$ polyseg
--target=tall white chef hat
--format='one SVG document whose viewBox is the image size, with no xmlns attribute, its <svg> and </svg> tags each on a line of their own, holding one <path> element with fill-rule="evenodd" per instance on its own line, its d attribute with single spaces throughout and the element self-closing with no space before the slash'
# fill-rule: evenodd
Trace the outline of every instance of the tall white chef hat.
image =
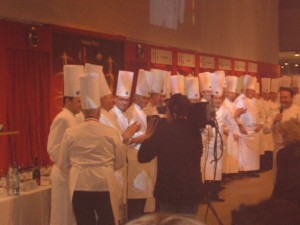
<svg viewBox="0 0 300 225">
<path fill-rule="evenodd" d="M 225 73 L 221 73 L 219 72 L 217 73 L 211 73 L 212 90 L 212 95 L 217 96 L 222 96 L 223 94 L 223 86 L 225 78 Z"/>
<path fill-rule="evenodd" d="M 240 75 L 242 76 L 238 77 L 237 86 L 237 92 L 240 93 L 242 92 L 243 85 L 244 75 Z"/>
<path fill-rule="evenodd" d="M 159 94 L 163 93 L 163 71 L 158 69 L 151 69 L 151 71 L 153 74 L 153 80 L 151 90 L 152 93 L 161 93 Z"/>
<path fill-rule="evenodd" d="M 80 96 L 80 89 L 79 78 L 84 72 L 84 67 L 81 65 L 64 65 L 63 69 L 64 71 L 64 96 L 72 97 L 76 97 Z"/>
<path fill-rule="evenodd" d="M 198 77 L 186 77 L 185 81 L 186 85 L 187 95 L 188 99 L 195 99 L 200 98 L 199 85 L 199 81 Z"/>
<path fill-rule="evenodd" d="M 136 89 L 135 94 L 147 97 L 149 97 L 151 93 L 151 89 L 153 80 L 153 74 L 152 72 L 141 69 L 140 68 L 138 75 Z"/>
<path fill-rule="evenodd" d="M 256 82 L 255 90 L 256 94 L 260 94 L 260 83 L 258 82 Z"/>
<path fill-rule="evenodd" d="M 227 86 L 227 90 L 228 92 L 232 92 L 237 93 L 238 77 L 234 76 L 227 76 L 226 79 Z"/>
<path fill-rule="evenodd" d="M 100 107 L 100 103 L 99 78 L 99 74 L 97 73 L 87 73 L 82 76 L 80 76 L 81 99 L 81 105 L 83 109 L 95 109 L 99 107 Z"/>
<path fill-rule="evenodd" d="M 245 75 L 244 77 L 245 83 L 244 81 L 242 82 L 246 84 L 245 85 L 245 89 L 249 89 L 256 90 L 256 85 L 257 81 L 256 77 L 254 77 L 250 75 Z"/>
<path fill-rule="evenodd" d="M 269 93 L 271 89 L 271 78 L 262 78 L 261 80 L 262 90 L 263 94 L 265 91 L 265 93 Z"/>
<path fill-rule="evenodd" d="M 283 75 L 280 80 L 280 87 L 290 87 L 291 85 L 291 80 L 292 80 L 291 76 Z"/>
<path fill-rule="evenodd" d="M 171 92 L 171 71 L 162 71 L 163 77 L 163 86 L 162 90 L 163 90 L 162 94 L 166 95 L 166 98 L 170 98 Z"/>
<path fill-rule="evenodd" d="M 270 87 L 271 91 L 271 92 L 278 93 L 279 89 L 279 84 L 280 78 L 273 78 L 275 79 L 271 79 L 271 89 Z"/>
<path fill-rule="evenodd" d="M 198 75 L 200 83 L 201 91 L 210 90 L 212 90 L 211 74 L 210 72 L 202 72 L 204 73 L 199 73 Z"/>
<path fill-rule="evenodd" d="M 295 87 L 300 88 L 300 75 L 293 75 L 292 78 L 291 87 Z"/>
<path fill-rule="evenodd" d="M 134 73 L 129 71 L 119 71 L 118 76 L 117 86 L 116 91 L 116 96 L 125 97 L 130 97 L 131 93 L 133 79 Z"/>
<path fill-rule="evenodd" d="M 180 94 L 185 95 L 185 79 L 183 75 L 172 75 L 171 78 L 171 89 L 172 95 L 180 93 Z"/>
<path fill-rule="evenodd" d="M 227 85 L 225 77 L 225 71 L 221 70 L 216 71 L 213 73 L 217 74 L 221 74 L 219 75 L 224 77 L 223 85 L 223 89 L 228 87 L 227 86 Z"/>
<path fill-rule="evenodd" d="M 99 84 L 100 88 L 99 89 L 100 93 L 100 97 L 105 97 L 103 96 L 110 95 L 112 93 L 107 83 L 107 81 L 104 75 L 103 71 L 103 67 L 99 65 L 97 65 L 86 63 L 85 66 L 85 73 L 98 73 L 99 75 Z"/>
</svg>

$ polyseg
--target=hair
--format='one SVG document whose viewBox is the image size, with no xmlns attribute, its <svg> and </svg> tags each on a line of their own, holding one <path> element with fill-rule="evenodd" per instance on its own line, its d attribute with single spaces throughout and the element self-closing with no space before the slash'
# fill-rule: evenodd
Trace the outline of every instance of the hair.
<svg viewBox="0 0 300 225">
<path fill-rule="evenodd" d="M 155 213 L 146 215 L 128 222 L 126 225 L 202 225 L 204 224 L 199 221 L 195 220 L 192 216 L 187 215 L 169 214 L 158 213 Z"/>
<path fill-rule="evenodd" d="M 68 99 L 71 101 L 73 101 L 73 99 L 74 97 L 67 96 L 63 96 L 63 106 L 65 106 L 67 98 Z"/>
<path fill-rule="evenodd" d="M 284 145 L 294 144 L 295 143 L 300 142 L 300 123 L 299 119 L 291 118 L 291 119 L 281 124 L 279 128 L 279 131 L 282 136 Z"/>
<path fill-rule="evenodd" d="M 171 96 L 171 97 L 167 102 L 168 107 L 173 118 L 174 119 L 176 114 L 177 117 L 184 117 L 188 115 L 189 110 L 191 106 L 191 104 L 188 98 L 185 96 L 181 94 L 175 94 Z"/>
<path fill-rule="evenodd" d="M 279 225 L 296 224 L 300 224 L 300 210 L 299 205 L 287 201 L 282 199 L 268 199 L 256 205 L 249 205 L 247 206 L 242 204 L 238 210 L 232 210 L 232 225 Z"/>
<path fill-rule="evenodd" d="M 280 92 L 283 91 L 289 92 L 292 98 L 294 96 L 294 92 L 293 89 L 292 89 L 288 87 L 280 87 Z"/>
</svg>

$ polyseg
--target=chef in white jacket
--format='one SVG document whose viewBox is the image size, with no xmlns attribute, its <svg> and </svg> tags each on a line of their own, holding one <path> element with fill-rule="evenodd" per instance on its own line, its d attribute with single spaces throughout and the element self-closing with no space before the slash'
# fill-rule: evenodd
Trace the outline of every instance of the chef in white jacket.
<svg viewBox="0 0 300 225">
<path fill-rule="evenodd" d="M 293 100 L 294 104 L 298 105 L 299 107 L 300 105 L 300 95 L 299 91 L 300 87 L 300 76 L 299 74 L 297 75 L 293 75 L 292 77 L 291 88 L 293 89 L 294 95 Z"/>
<path fill-rule="evenodd" d="M 246 79 L 246 87 L 245 96 L 239 99 L 236 104 L 237 106 L 237 110 L 240 110 L 241 114 L 236 115 L 237 121 L 241 134 L 241 135 L 238 141 L 239 155 L 239 171 L 245 172 L 246 175 L 253 177 L 258 177 L 255 171 L 259 170 L 260 165 L 259 156 L 259 132 L 263 126 L 262 122 L 259 117 L 259 111 L 256 99 L 254 98 L 255 92 L 256 82 L 256 78 L 249 75 L 245 75 L 243 79 Z"/>
<path fill-rule="evenodd" d="M 100 108 L 99 83 L 99 75 L 96 73 L 88 73 L 80 77 L 81 98 L 82 110 L 85 116 L 84 122 L 77 126 L 72 127 L 66 130 L 63 138 L 58 165 L 64 175 L 69 177 L 69 185 L 71 198 L 77 223 L 77 225 L 92 225 L 96 224 L 115 225 L 119 225 L 118 204 L 121 192 L 114 175 L 114 171 L 119 169 L 124 165 L 125 157 L 125 149 L 118 132 L 114 129 L 100 123 L 99 124 Z"/>
<path fill-rule="evenodd" d="M 280 124 L 293 118 L 300 120 L 300 107 L 293 103 L 293 91 L 291 88 L 287 87 L 281 87 L 280 92 L 280 107 L 278 111 L 274 113 L 272 128 L 274 137 L 274 160 L 273 162 L 274 180 L 276 176 L 276 156 L 279 150 L 284 147 L 282 136 L 280 135 L 279 128 Z"/>
<path fill-rule="evenodd" d="M 142 126 L 139 131 L 135 133 L 131 140 L 131 145 L 127 149 L 128 171 L 128 219 L 130 220 L 140 216 L 144 213 L 145 204 L 147 198 L 153 197 L 153 185 L 152 180 L 150 174 L 150 163 L 144 163 L 142 164 L 138 162 L 137 155 L 141 144 L 145 139 L 145 135 L 147 128 L 147 115 L 143 111 L 143 109 L 148 103 L 151 92 L 151 89 L 153 76 L 152 72 L 140 69 L 138 75 L 136 89 L 133 103 L 125 112 L 130 124 L 136 122 Z"/>
<path fill-rule="evenodd" d="M 64 95 L 63 99 L 64 105 L 62 110 L 54 119 L 50 128 L 50 132 L 48 137 L 47 150 L 50 157 L 54 164 L 51 173 L 51 212 L 50 225 L 71 225 L 75 223 L 72 207 L 69 197 L 68 180 L 63 177 L 60 170 L 57 166 L 58 159 L 60 152 L 62 138 L 66 129 L 75 125 L 77 125 L 78 121 L 74 116 L 79 113 L 81 109 L 80 98 L 80 93 L 79 76 L 84 73 L 83 66 L 79 65 L 64 65 Z"/>
<path fill-rule="evenodd" d="M 212 97 L 211 102 L 212 106 L 216 108 L 216 116 L 215 120 L 214 125 L 207 125 L 205 129 L 202 131 L 203 149 L 203 153 L 201 163 L 203 174 L 206 186 L 210 195 L 210 199 L 214 201 L 225 201 L 218 196 L 218 187 L 217 183 L 222 180 L 222 143 L 221 139 L 223 135 L 223 131 L 225 124 L 229 127 L 233 134 L 235 142 L 238 138 L 238 128 L 236 123 L 234 119 L 226 107 L 222 104 L 223 100 L 223 85 L 225 77 L 224 71 L 219 71 L 211 74 L 212 90 Z M 215 141 L 217 137 L 217 143 Z"/>
<path fill-rule="evenodd" d="M 227 125 L 224 129 L 224 139 L 228 139 L 223 143 L 227 143 L 224 154 L 223 163 L 223 173 L 228 174 L 237 174 L 238 172 L 238 153 L 238 145 L 237 140 L 234 139 L 234 135 L 233 130 L 231 130 Z M 238 77 L 234 76 L 226 76 L 227 87 L 227 91 L 225 101 L 224 99 L 223 104 L 227 109 L 230 113 L 233 118 L 234 118 L 235 113 L 236 109 L 236 106 L 234 102 L 237 92 Z"/>
</svg>

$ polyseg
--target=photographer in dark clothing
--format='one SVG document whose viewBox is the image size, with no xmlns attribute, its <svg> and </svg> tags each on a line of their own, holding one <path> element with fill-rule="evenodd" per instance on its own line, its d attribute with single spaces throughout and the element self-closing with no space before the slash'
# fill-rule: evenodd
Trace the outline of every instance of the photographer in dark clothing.
<svg viewBox="0 0 300 225">
<path fill-rule="evenodd" d="M 154 192 L 154 196 L 158 202 L 162 212 L 185 213 L 196 214 L 199 203 L 204 195 L 200 169 L 200 160 L 202 153 L 202 146 L 201 135 L 199 131 L 187 118 L 188 112 L 191 104 L 187 98 L 180 94 L 174 94 L 167 103 L 167 121 L 160 121 L 153 135 L 148 139 L 143 142 L 138 154 L 138 160 L 142 163 L 148 162 L 157 157 L 158 164 L 157 179 Z"/>
</svg>

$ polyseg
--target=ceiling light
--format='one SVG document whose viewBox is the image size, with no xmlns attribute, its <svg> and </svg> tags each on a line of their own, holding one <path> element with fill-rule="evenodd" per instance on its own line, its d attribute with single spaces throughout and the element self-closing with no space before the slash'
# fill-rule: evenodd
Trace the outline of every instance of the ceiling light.
<svg viewBox="0 0 300 225">
<path fill-rule="evenodd" d="M 297 67 L 300 65 L 298 64 L 293 65 L 296 67 Z"/>
<path fill-rule="evenodd" d="M 295 57 L 299 57 L 300 56 L 299 51 L 296 51 L 294 54 Z"/>
<path fill-rule="evenodd" d="M 284 67 L 285 66 L 281 66 L 282 70 Z"/>
<path fill-rule="evenodd" d="M 289 64 L 287 62 L 283 64 L 287 66 Z"/>
</svg>

